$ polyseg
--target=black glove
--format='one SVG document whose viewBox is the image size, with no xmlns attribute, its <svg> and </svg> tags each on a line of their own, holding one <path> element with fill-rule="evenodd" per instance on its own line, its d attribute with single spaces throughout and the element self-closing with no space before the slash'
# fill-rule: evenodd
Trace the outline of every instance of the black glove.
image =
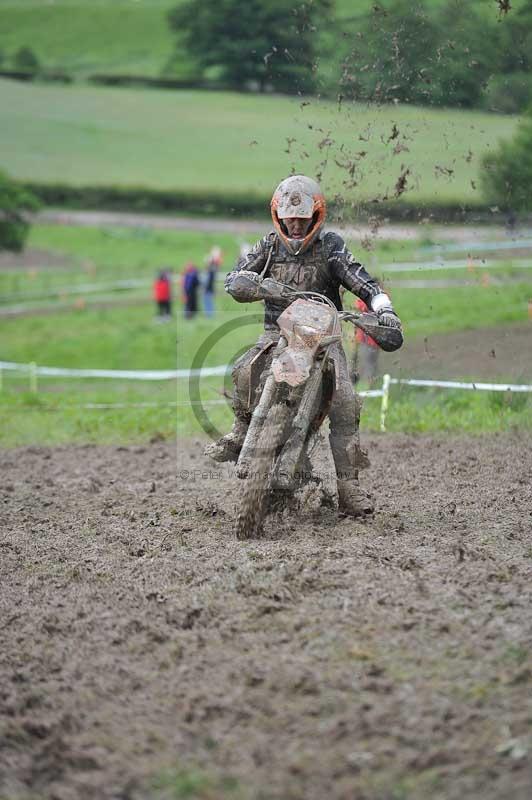
<svg viewBox="0 0 532 800">
<path fill-rule="evenodd" d="M 402 328 L 401 324 L 401 320 L 391 307 L 384 307 L 376 312 L 378 318 L 379 324 L 385 327 L 400 329 Z"/>
</svg>

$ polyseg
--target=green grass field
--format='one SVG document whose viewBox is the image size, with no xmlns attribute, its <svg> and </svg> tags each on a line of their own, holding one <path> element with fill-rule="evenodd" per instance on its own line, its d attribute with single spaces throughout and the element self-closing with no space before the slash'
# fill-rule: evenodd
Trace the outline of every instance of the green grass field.
<svg viewBox="0 0 532 800">
<path fill-rule="evenodd" d="M 190 324 L 179 318 L 176 326 L 154 326 L 152 305 L 148 299 L 144 305 L 100 310 L 88 308 L 57 314 L 8 319 L 1 322 L 3 360 L 22 362 L 34 361 L 42 365 L 72 367 L 116 369 L 163 369 L 188 368 L 199 345 L 213 329 L 213 322 L 201 317 Z M 505 288 L 491 287 L 445 289 L 426 293 L 424 299 L 421 291 L 394 289 L 394 304 L 400 309 L 407 336 L 423 336 L 459 329 L 524 321 L 526 317 L 526 305 L 522 300 L 530 291 L 530 284 L 514 284 Z M 247 318 L 248 323 L 216 342 L 206 358 L 205 366 L 214 366 L 226 363 L 245 346 L 251 346 L 261 326 L 255 320 L 261 313 L 261 304 L 237 306 L 229 297 L 220 296 L 218 324 L 236 318 Z"/>
<path fill-rule="evenodd" d="M 52 69 L 63 69 L 81 77 L 86 74 L 105 72 L 153 76 L 159 75 L 176 50 L 176 41 L 166 23 L 166 15 L 169 9 L 178 5 L 179 0 L 48 0 L 0 0 L 0 45 L 6 64 L 20 46 L 31 46 L 43 65 Z M 334 18 L 338 20 L 357 18 L 371 7 L 371 0 L 337 0 Z M 177 51 L 172 66 L 175 76 L 184 78 L 192 75 L 193 68 L 185 54 Z M 477 0 L 477 5 L 496 16 L 495 4 Z M 429 0 L 428 5 L 436 5 L 442 0 Z M 512 6 L 518 7 L 520 0 L 514 0 Z M 348 22 L 345 30 L 353 30 Z"/>
<path fill-rule="evenodd" d="M 0 147 L 2 166 L 18 179 L 79 185 L 101 185 L 197 191 L 223 196 L 225 191 L 269 197 L 278 180 L 293 170 L 321 176 L 328 198 L 339 194 L 351 201 L 393 198 L 399 174 L 409 170 L 404 198 L 412 202 L 435 204 L 482 201 L 477 188 L 479 158 L 502 138 L 511 136 L 518 118 L 459 111 L 421 109 L 407 106 L 377 107 L 347 104 L 339 109 L 335 104 L 313 100 L 303 103 L 290 98 L 217 92 L 109 89 L 80 86 L 25 85 L 12 81 L 0 80 Z M 399 137 L 389 140 L 394 123 L 400 131 Z M 405 149 L 393 154 L 398 142 Z"/>
<path fill-rule="evenodd" d="M 174 41 L 166 22 L 166 11 L 177 4 L 176 0 L 92 0 L 59 0 L 50 3 L 39 0 L 0 0 L 1 25 L 0 44 L 6 60 L 21 46 L 29 46 L 34 50 L 41 63 L 50 69 L 65 69 L 81 76 L 87 73 L 110 72 L 154 76 L 159 74 L 174 50 Z"/>
<path fill-rule="evenodd" d="M 223 248 L 225 272 L 235 262 L 241 240 L 239 236 L 173 231 L 154 231 L 130 228 L 99 228 L 34 225 L 28 246 L 57 254 L 58 259 L 68 259 L 63 267 L 0 272 L 0 298 L 7 298 L 0 306 L 22 304 L 25 294 L 53 289 L 59 293 L 59 300 L 74 299 L 76 284 L 97 284 L 130 277 L 146 279 L 147 287 L 117 294 L 101 292 L 111 301 L 115 298 L 145 298 L 144 305 L 109 309 L 91 309 L 92 296 L 87 294 L 88 307 L 55 314 L 5 319 L 0 322 L 3 359 L 55 366 L 120 369 L 161 369 L 190 367 L 197 347 L 216 323 L 201 317 L 188 324 L 178 316 L 176 329 L 170 330 L 171 326 L 154 326 L 149 284 L 158 268 L 170 267 L 178 274 L 189 259 L 201 267 L 211 247 L 216 243 Z M 525 273 L 521 282 L 504 287 L 497 285 L 443 289 L 427 294 L 431 302 L 419 302 L 424 292 L 395 288 L 393 294 L 409 336 L 424 336 L 432 333 L 519 321 L 527 313 L 521 298 L 530 292 Z M 254 340 L 260 324 L 251 324 L 231 332 L 226 339 L 215 344 L 206 361 L 208 366 L 226 363 L 229 357 Z M 353 251 L 369 264 L 372 274 L 381 275 L 381 263 L 412 258 L 415 244 L 383 243 L 370 255 L 361 252 L 354 241 L 349 243 Z M 260 304 L 237 304 L 219 288 L 217 323 L 238 317 L 253 319 L 262 313 Z M 464 258 L 464 269 L 449 271 L 451 277 L 470 276 Z M 500 267 L 501 274 L 510 267 L 503 261 Z M 420 277 L 414 270 L 406 276 Z M 9 299 L 14 294 L 16 303 Z"/>
<path fill-rule="evenodd" d="M 89 284 L 102 284 L 131 278 L 151 281 L 157 269 L 165 268 L 179 273 L 186 262 L 192 261 L 201 267 L 210 249 L 216 244 L 222 248 L 225 268 L 229 269 L 236 261 L 240 246 L 245 241 L 254 242 L 261 233 L 236 235 L 178 231 L 160 231 L 144 228 L 60 226 L 38 224 L 31 228 L 28 247 L 52 254 L 50 266 L 21 269 L 15 266 L 0 270 L 0 304 L 5 305 L 36 301 L 39 295 L 55 292 L 61 295 L 72 295 L 79 287 Z M 404 261 L 414 257 L 416 245 L 410 242 L 390 242 L 385 240 L 378 242 L 371 254 L 363 250 L 357 241 L 349 243 L 359 259 L 370 265 L 373 271 L 379 270 L 379 264 L 395 260 Z"/>
<path fill-rule="evenodd" d="M 67 259 L 59 268 L 32 268 L 30 272 L 0 271 L 0 296 L 4 298 L 15 289 L 21 293 L 69 284 L 73 303 L 75 284 L 135 276 L 147 279 L 146 288 L 106 295 L 106 299 L 135 299 L 141 304 L 100 309 L 89 306 L 96 298 L 87 295 L 88 306 L 49 314 L 0 319 L 0 359 L 48 366 L 121 369 L 169 369 L 190 367 L 199 348 L 210 335 L 214 339 L 203 360 L 206 366 L 225 364 L 254 342 L 262 324 L 255 318 L 262 313 L 261 305 L 238 305 L 220 291 L 216 319 L 183 320 L 180 310 L 172 325 L 155 325 L 149 285 L 157 266 L 172 265 L 179 271 L 185 260 L 192 259 L 200 264 L 213 243 L 223 246 L 226 268 L 230 267 L 238 251 L 239 237 L 173 232 L 141 232 L 134 229 L 68 228 L 36 225 L 31 231 L 30 246 L 55 253 L 58 259 Z M 203 433 L 190 405 L 188 381 L 145 383 L 123 381 L 38 378 L 37 393 L 31 392 L 28 376 L 4 370 L 0 395 L 0 445 L 5 446 L 35 443 L 146 441 L 156 435 L 166 437 Z M 532 403 L 527 396 L 512 397 L 393 388 L 388 425 L 389 430 L 422 431 L 462 430 L 471 432 L 502 430 L 512 427 L 532 428 Z M 459 329 L 516 322 L 527 317 L 523 296 L 530 294 L 530 283 L 517 283 L 505 288 L 489 286 L 434 291 L 393 289 L 394 302 L 404 320 L 406 335 L 410 338 Z M 208 408 L 210 422 L 220 430 L 227 430 L 232 415 L 222 400 L 223 377 L 201 379 L 200 398 L 216 403 Z M 383 243 L 372 255 L 376 263 L 412 258 L 416 244 Z M 379 429 L 379 401 L 369 399 L 366 403 L 362 425 L 368 429 Z M 238 317 L 246 323 L 225 332 L 218 327 Z M 83 408 L 87 404 L 126 404 L 118 408 Z M 45 301 L 54 308 L 54 298 Z M 501 272 L 509 268 L 503 262 Z"/>
<path fill-rule="evenodd" d="M 20 46 L 30 46 L 44 66 L 50 69 L 62 69 L 81 78 L 88 74 L 106 73 L 140 75 L 156 77 L 164 71 L 171 60 L 171 76 L 184 79 L 198 76 L 186 53 L 181 51 L 175 36 L 169 28 L 166 19 L 168 11 L 179 4 L 181 0 L 53 0 L 46 2 L 39 0 L 0 0 L 1 27 L 0 32 L 0 45 L 7 63 Z M 370 8 L 371 0 L 357 0 L 356 4 L 347 0 L 337 0 L 334 19 L 358 17 Z"/>
<path fill-rule="evenodd" d="M 0 0 L 0 12 L 2 23 L 0 30 L 0 45 L 7 63 L 20 46 L 29 46 L 34 50 L 43 65 L 51 69 L 63 69 L 81 77 L 87 74 L 108 73 L 158 76 L 172 58 L 172 74 L 182 78 L 193 77 L 194 70 L 186 55 L 179 52 L 175 37 L 167 25 L 166 16 L 169 10 L 179 4 L 179 0 L 54 0 L 47 2 L 40 0 Z M 355 3 L 339 0 L 336 5 L 338 18 L 357 16 L 365 12 L 370 6 L 370 0 L 359 0 Z"/>
<path fill-rule="evenodd" d="M 0 395 L 0 447 L 14 447 L 39 444 L 52 445 L 75 443 L 96 443 L 117 444 L 196 436 L 204 438 L 205 434 L 191 407 L 186 404 L 187 387 L 173 384 L 148 384 L 101 381 L 84 387 L 83 382 L 43 383 L 37 394 L 29 392 L 26 381 L 11 379 L 4 382 L 4 389 Z M 501 393 L 447 391 L 392 387 L 385 429 L 391 432 L 432 433 L 462 432 L 476 435 L 511 430 L 532 431 L 532 402 L 529 395 L 514 395 L 510 397 Z M 229 430 L 233 416 L 228 404 L 211 405 L 205 405 L 209 426 L 223 434 Z M 380 423 L 380 399 L 368 398 L 364 402 L 361 424 L 362 431 L 378 431 Z M 203 389 L 203 400 L 220 400 L 221 378 L 216 386 L 212 380 Z M 117 404 L 116 408 L 94 407 L 88 408 L 86 404 Z"/>
<path fill-rule="evenodd" d="M 62 266 L 21 270 L 17 267 L 0 271 L 0 303 L 24 301 L 24 296 L 52 290 L 70 290 L 81 284 L 102 283 L 130 278 L 152 279 L 157 269 L 168 268 L 179 273 L 186 262 L 193 261 L 201 267 L 208 253 L 215 244 L 221 247 L 227 264 L 233 263 L 236 259 L 240 244 L 248 238 L 224 234 L 177 231 L 159 231 L 143 228 L 112 228 L 70 227 L 35 225 L 31 230 L 28 246 L 56 254 Z"/>
</svg>

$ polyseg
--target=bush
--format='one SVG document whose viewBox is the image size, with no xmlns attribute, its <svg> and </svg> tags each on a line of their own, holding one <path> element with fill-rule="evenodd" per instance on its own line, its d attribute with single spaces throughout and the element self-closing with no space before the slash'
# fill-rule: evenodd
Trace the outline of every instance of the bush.
<svg viewBox="0 0 532 800">
<path fill-rule="evenodd" d="M 491 76 L 485 89 L 483 99 L 483 105 L 487 110 L 507 114 L 519 113 L 532 105 L 532 74 L 523 72 L 516 72 L 511 74 Z"/>
<path fill-rule="evenodd" d="M 15 183 L 4 173 L 0 171 L 0 250 L 19 251 L 23 249 L 29 230 L 30 224 L 27 212 L 36 211 L 39 206 L 38 200 L 31 192 Z"/>
<path fill-rule="evenodd" d="M 435 22 L 438 32 L 438 46 L 426 73 L 431 81 L 431 100 L 436 105 L 469 108 L 481 106 L 483 90 L 493 72 L 498 69 L 498 30 L 489 17 L 479 12 L 473 4 L 458 3 L 454 0 L 448 0 L 439 9 Z"/>
<path fill-rule="evenodd" d="M 518 210 L 532 210 L 532 112 L 529 112 L 519 125 L 513 140 L 501 142 L 498 149 L 484 157 L 482 164 L 481 178 L 483 192 L 488 202 L 495 202 L 505 209 Z"/>
<path fill-rule="evenodd" d="M 34 74 L 38 72 L 40 68 L 40 63 L 36 55 L 32 49 L 26 46 L 22 46 L 15 54 L 13 61 L 14 65 L 17 70 L 23 71 Z"/>
<path fill-rule="evenodd" d="M 482 90 L 490 74 L 497 68 L 496 41 L 497 30 L 485 15 L 481 15 L 470 5 L 448 0 L 437 5 L 407 0 L 386 0 L 386 2 L 372 4 L 372 11 L 361 21 L 360 29 L 352 39 L 355 46 L 346 64 L 341 82 L 358 99 L 408 102 L 426 105 L 474 107 L 479 104 Z"/>
<path fill-rule="evenodd" d="M 308 3 L 294 3 L 290 0 L 270 0 L 269 4 L 260 0 L 247 0 L 246 4 L 238 0 L 185 0 L 167 14 L 170 28 L 177 34 L 179 45 L 184 48 L 195 68 L 203 75 L 210 68 L 218 68 L 222 80 L 237 89 L 250 89 L 264 91 L 271 89 L 288 93 L 309 92 L 315 88 L 315 62 L 319 23 L 326 18 L 332 7 L 332 0 L 314 0 Z"/>
<path fill-rule="evenodd" d="M 353 40 L 354 47 L 348 59 L 344 62 L 341 87 L 358 99 L 388 102 L 394 100 L 424 104 L 428 103 L 432 92 L 431 82 L 426 72 L 438 43 L 438 29 L 423 5 L 406 0 L 391 0 L 384 5 L 374 4 L 371 11 L 361 22 L 360 28 Z"/>
</svg>

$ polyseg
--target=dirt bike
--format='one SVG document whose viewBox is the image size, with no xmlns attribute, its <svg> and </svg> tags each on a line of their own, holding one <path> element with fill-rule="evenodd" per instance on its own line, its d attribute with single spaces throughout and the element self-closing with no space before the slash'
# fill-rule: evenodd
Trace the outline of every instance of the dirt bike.
<svg viewBox="0 0 532 800">
<path fill-rule="evenodd" d="M 334 349 L 341 341 L 341 321 L 349 321 L 369 335 L 385 350 L 396 350 L 401 333 L 396 329 L 380 325 L 376 314 L 338 311 L 332 301 L 323 294 L 297 291 L 270 278 L 262 280 L 262 291 L 272 297 L 282 297 L 292 301 L 279 317 L 280 338 L 274 350 L 271 365 L 262 375 L 260 396 L 254 408 L 248 430 L 237 464 L 237 474 L 243 481 L 238 503 L 235 530 L 238 539 L 248 539 L 259 534 L 266 514 L 272 510 L 278 510 L 295 494 L 311 473 L 308 451 L 311 439 L 318 431 L 328 412 L 334 391 Z"/>
</svg>

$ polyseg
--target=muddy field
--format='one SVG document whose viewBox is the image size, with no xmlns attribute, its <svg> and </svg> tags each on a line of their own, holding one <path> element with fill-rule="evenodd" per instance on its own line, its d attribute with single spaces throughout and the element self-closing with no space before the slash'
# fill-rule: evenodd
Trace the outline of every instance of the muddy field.
<svg viewBox="0 0 532 800">
<path fill-rule="evenodd" d="M 1 494 L 0 573 L 0 799 L 5 800 L 149 800 L 156 798 L 296 800 L 528 800 L 532 791 L 532 447 L 521 435 L 471 439 L 377 435 L 365 438 L 372 455 L 372 468 L 364 474 L 378 498 L 378 513 L 365 523 L 339 518 L 334 512 L 275 521 L 264 539 L 242 544 L 233 540 L 230 529 L 237 482 L 202 457 L 199 442 L 188 442 L 176 456 L 175 446 L 28 448 L 0 453 Z"/>
<path fill-rule="evenodd" d="M 380 372 L 389 371 L 395 377 L 413 377 L 439 379 L 457 378 L 462 376 L 488 382 L 507 380 L 518 382 L 532 382 L 532 320 L 526 322 L 491 328 L 481 328 L 468 331 L 458 331 L 408 339 L 398 353 L 380 353 Z"/>
</svg>

